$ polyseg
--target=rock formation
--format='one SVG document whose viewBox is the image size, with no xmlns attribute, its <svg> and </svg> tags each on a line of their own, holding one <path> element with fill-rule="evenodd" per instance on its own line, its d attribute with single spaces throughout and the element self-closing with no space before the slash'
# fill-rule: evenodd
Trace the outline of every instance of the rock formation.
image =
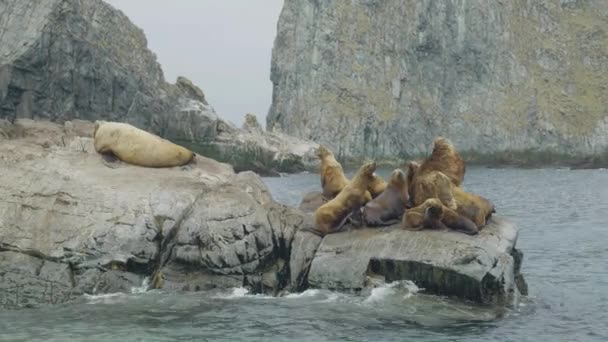
<svg viewBox="0 0 608 342">
<path fill-rule="evenodd" d="M 238 170 L 256 170 L 260 172 L 299 171 L 312 167 L 307 162 L 315 144 L 292 139 L 285 135 L 267 137 L 263 131 L 254 136 L 221 120 L 207 101 L 202 90 L 185 77 L 179 77 L 174 85 L 167 83 L 155 56 L 147 47 L 147 41 L 143 31 L 131 23 L 124 14 L 101 0 L 8 0 L 0 2 L 0 118 L 12 121 L 20 118 L 49 120 L 61 123 L 74 119 L 91 120 L 102 119 L 129 123 L 189 147 L 199 153 L 213 153 L 214 158 L 227 161 L 238 158 Z M 300 147 L 297 151 L 285 150 L 293 145 Z"/>
<path fill-rule="evenodd" d="M 375 1 L 286 0 L 279 21 L 272 62 L 273 102 L 267 121 L 268 131 L 279 125 L 285 133 L 327 144 L 341 158 L 351 157 L 400 158 L 427 153 L 435 136 L 443 135 L 451 139 L 470 160 L 538 162 L 585 160 L 608 162 L 608 30 L 608 2 L 599 0 L 585 1 L 568 0 L 464 1 L 397 0 Z"/>
<path fill-rule="evenodd" d="M 518 231 L 507 222 L 496 220 L 475 237 L 453 232 L 404 231 L 394 227 L 388 230 L 368 229 L 329 235 L 324 239 L 299 229 L 313 225 L 312 214 L 275 203 L 259 176 L 251 172 L 235 173 L 230 166 L 198 155 L 194 163 L 181 167 L 156 169 L 139 167 L 120 162 L 108 163 L 94 151 L 91 135 L 93 128 L 92 122 L 76 120 L 60 124 L 20 119 L 13 124 L 0 120 L 0 292 L 0 307 L 12 308 L 41 304 L 63 303 L 85 293 L 129 292 L 148 277 L 152 286 L 169 290 L 197 290 L 215 288 L 248 287 L 255 293 L 278 294 L 285 290 L 298 291 L 311 287 L 358 291 L 369 285 L 370 278 L 388 281 L 409 279 L 428 289 L 428 293 L 450 295 L 483 303 L 509 304 L 518 295 L 516 283 L 526 285 L 520 275 L 521 255 L 515 248 Z"/>
<path fill-rule="evenodd" d="M 63 126 L 52 123 L 19 119 L 14 125 L 4 124 L 0 136 L 0 284 L 0 307 L 14 307 L 42 303 L 61 303 L 81 294 L 128 291 L 156 272 L 164 289 L 196 289 L 249 286 L 258 292 L 275 293 L 289 282 L 288 270 L 291 241 L 297 229 L 307 222 L 302 213 L 275 203 L 258 176 L 250 172 L 235 174 L 230 166 L 198 155 L 193 164 L 182 167 L 158 169 L 137 167 L 124 163 L 108 164 L 95 152 L 90 135 L 93 129 L 92 123 L 81 121 L 68 122 Z"/>
</svg>

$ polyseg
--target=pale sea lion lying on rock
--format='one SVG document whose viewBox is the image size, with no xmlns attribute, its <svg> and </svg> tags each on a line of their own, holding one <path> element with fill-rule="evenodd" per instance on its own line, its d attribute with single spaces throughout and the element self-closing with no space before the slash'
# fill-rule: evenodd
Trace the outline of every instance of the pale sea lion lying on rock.
<svg viewBox="0 0 608 342">
<path fill-rule="evenodd" d="M 94 139 L 94 147 L 97 152 L 103 154 L 110 154 L 125 162 L 135 165 L 147 167 L 171 167 L 185 165 L 192 161 L 194 157 L 194 153 L 183 147 L 175 144 L 169 141 L 125 123 L 100 121 L 96 121 L 93 135 Z"/>
</svg>

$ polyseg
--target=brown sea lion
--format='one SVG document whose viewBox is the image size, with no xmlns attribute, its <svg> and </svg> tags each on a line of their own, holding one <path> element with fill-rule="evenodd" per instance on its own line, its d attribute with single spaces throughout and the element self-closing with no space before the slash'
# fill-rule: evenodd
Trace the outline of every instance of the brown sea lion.
<svg viewBox="0 0 608 342">
<path fill-rule="evenodd" d="M 97 152 L 103 154 L 111 154 L 123 161 L 131 164 L 148 167 L 171 167 L 185 165 L 192 161 L 194 157 L 194 153 L 183 147 L 164 139 L 128 124 L 115 122 L 96 121 L 93 135 L 94 139 L 94 147 Z"/>
<path fill-rule="evenodd" d="M 323 190 L 323 195 L 328 199 L 333 199 L 349 182 L 344 173 L 342 165 L 337 161 L 333 153 L 328 148 L 323 145 L 320 145 L 317 151 L 317 155 L 321 161 L 320 173 L 322 190 Z"/>
<path fill-rule="evenodd" d="M 315 211 L 315 228 L 310 230 L 318 235 L 323 236 L 335 232 L 340 231 L 352 212 L 357 211 L 371 199 L 367 189 L 371 181 L 373 181 L 373 174 L 376 168 L 376 162 L 370 162 L 361 166 L 353 178 L 337 196 L 323 205 Z"/>
<path fill-rule="evenodd" d="M 477 226 L 480 229 L 485 226 L 493 213 L 495 213 L 495 207 L 493 203 L 484 197 L 465 191 L 462 188 L 454 186 L 452 189 L 452 193 L 457 204 L 457 212 L 473 221 Z"/>
<path fill-rule="evenodd" d="M 380 195 L 369 202 L 361 209 L 361 216 L 364 223 L 369 226 L 385 226 L 395 224 L 401 222 L 401 217 L 405 211 L 406 204 L 409 199 L 406 176 L 403 170 L 397 169 L 392 172 L 388 185 L 385 190 Z"/>
<path fill-rule="evenodd" d="M 416 176 L 414 186 L 410 187 L 411 201 L 414 207 L 420 205 L 428 199 L 435 198 L 440 200 L 444 205 L 453 210 L 455 210 L 461 215 L 473 221 L 479 229 L 485 226 L 489 218 L 495 211 L 494 205 L 488 200 L 478 195 L 464 191 L 461 187 L 454 185 L 446 175 L 438 171 L 434 171 L 425 174 Z"/>
<path fill-rule="evenodd" d="M 462 232 L 466 234 L 473 235 L 478 233 L 478 229 L 474 222 L 451 209 L 447 207 L 438 199 L 434 198 L 430 198 L 420 205 L 414 208 L 407 210 L 403 218 L 403 228 L 407 230 L 421 230 L 426 228 L 433 229 L 441 229 L 439 230 L 449 229 Z"/>
<path fill-rule="evenodd" d="M 387 187 L 387 182 L 383 180 L 379 175 L 374 174 L 372 182 L 370 182 L 368 189 L 372 198 L 375 198 L 382 194 Z"/>
<path fill-rule="evenodd" d="M 417 170 L 417 174 L 423 174 L 434 171 L 439 171 L 448 176 L 453 183 L 457 186 L 461 185 L 464 179 L 465 171 L 465 164 L 463 159 L 449 140 L 442 137 L 437 137 L 434 141 L 433 150 L 429 157 L 422 162 Z"/>
<path fill-rule="evenodd" d="M 414 207 L 420 205 L 429 198 L 438 198 L 445 205 L 454 210 L 457 210 L 457 202 L 453 195 L 452 190 L 455 186 L 450 179 L 450 178 L 441 172 L 437 171 L 432 171 L 424 173 L 420 173 L 415 176 L 413 180 L 413 184 L 409 187 L 409 193 Z"/>
</svg>

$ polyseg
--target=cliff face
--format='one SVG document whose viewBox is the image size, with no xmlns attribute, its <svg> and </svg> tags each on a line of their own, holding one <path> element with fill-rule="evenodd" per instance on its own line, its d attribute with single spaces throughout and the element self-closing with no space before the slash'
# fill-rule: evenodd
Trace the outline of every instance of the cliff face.
<svg viewBox="0 0 608 342">
<path fill-rule="evenodd" d="M 453 140 L 461 151 L 484 155 L 523 152 L 584 156 L 606 155 L 608 143 L 608 2 L 600 0 L 525 0 L 503 1 L 467 0 L 432 1 L 428 0 L 349 1 L 345 0 L 286 0 L 279 21 L 272 62 L 273 102 L 267 121 L 268 128 L 279 127 L 287 133 L 327 144 L 342 157 L 404 157 L 428 152 L 433 136 L 444 135 Z"/>
<path fill-rule="evenodd" d="M 267 136 L 248 137 L 244 143 L 231 139 L 248 133 L 233 127 L 219 118 L 206 100 L 203 91 L 185 77 L 179 77 L 174 85 L 166 82 L 155 55 L 147 47 L 147 40 L 142 30 L 137 27 L 121 12 L 100 0 L 2 0 L 0 4 L 0 119 L 42 119 L 60 122 L 75 119 L 91 120 L 102 119 L 129 123 L 185 145 L 200 153 L 214 152 L 213 158 L 228 161 L 236 155 L 243 155 L 243 162 L 237 166 L 239 170 L 255 169 L 262 172 L 277 171 L 297 171 L 309 167 L 305 163 L 312 150 L 297 154 L 283 150 L 282 146 L 290 145 L 281 140 L 279 146 L 267 147 Z M 312 149 L 315 145 L 298 141 L 296 145 L 305 145 Z M 226 140 L 234 142 L 227 147 Z"/>
</svg>

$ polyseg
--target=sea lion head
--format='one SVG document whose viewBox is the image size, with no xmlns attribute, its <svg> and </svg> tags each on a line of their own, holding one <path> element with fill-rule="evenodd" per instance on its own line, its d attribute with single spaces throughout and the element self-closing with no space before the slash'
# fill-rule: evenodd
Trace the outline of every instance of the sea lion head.
<svg viewBox="0 0 608 342">
<path fill-rule="evenodd" d="M 94 127 L 93 138 L 95 138 L 97 132 L 100 126 L 106 123 L 106 121 L 100 120 L 96 120 L 94 124 Z"/>
<path fill-rule="evenodd" d="M 372 161 L 373 162 L 367 162 L 362 165 L 359 169 L 356 176 L 362 176 L 368 179 L 369 180 L 373 180 L 375 176 L 375 171 L 377 166 L 376 162 Z"/>
<path fill-rule="evenodd" d="M 429 199 L 424 203 L 426 204 L 425 215 L 426 218 L 435 219 L 439 219 L 442 217 L 443 213 L 443 206 L 439 199 L 433 198 Z"/>
<path fill-rule="evenodd" d="M 408 161 L 406 165 L 407 169 L 407 180 L 408 184 L 412 184 L 414 177 L 416 173 L 420 167 L 421 164 L 417 161 Z"/>
<path fill-rule="evenodd" d="M 433 153 L 436 153 L 442 151 L 446 151 L 454 149 L 453 145 L 450 140 L 444 137 L 440 136 L 434 139 L 433 144 Z"/>
<path fill-rule="evenodd" d="M 394 184 L 401 187 L 401 186 L 405 185 L 407 181 L 406 174 L 400 169 L 396 169 L 391 172 L 390 180 L 391 184 Z"/>
<path fill-rule="evenodd" d="M 333 154 L 328 148 L 323 145 L 319 145 L 318 150 L 317 148 L 316 156 L 321 159 L 325 158 L 326 156 L 333 155 Z"/>
</svg>

